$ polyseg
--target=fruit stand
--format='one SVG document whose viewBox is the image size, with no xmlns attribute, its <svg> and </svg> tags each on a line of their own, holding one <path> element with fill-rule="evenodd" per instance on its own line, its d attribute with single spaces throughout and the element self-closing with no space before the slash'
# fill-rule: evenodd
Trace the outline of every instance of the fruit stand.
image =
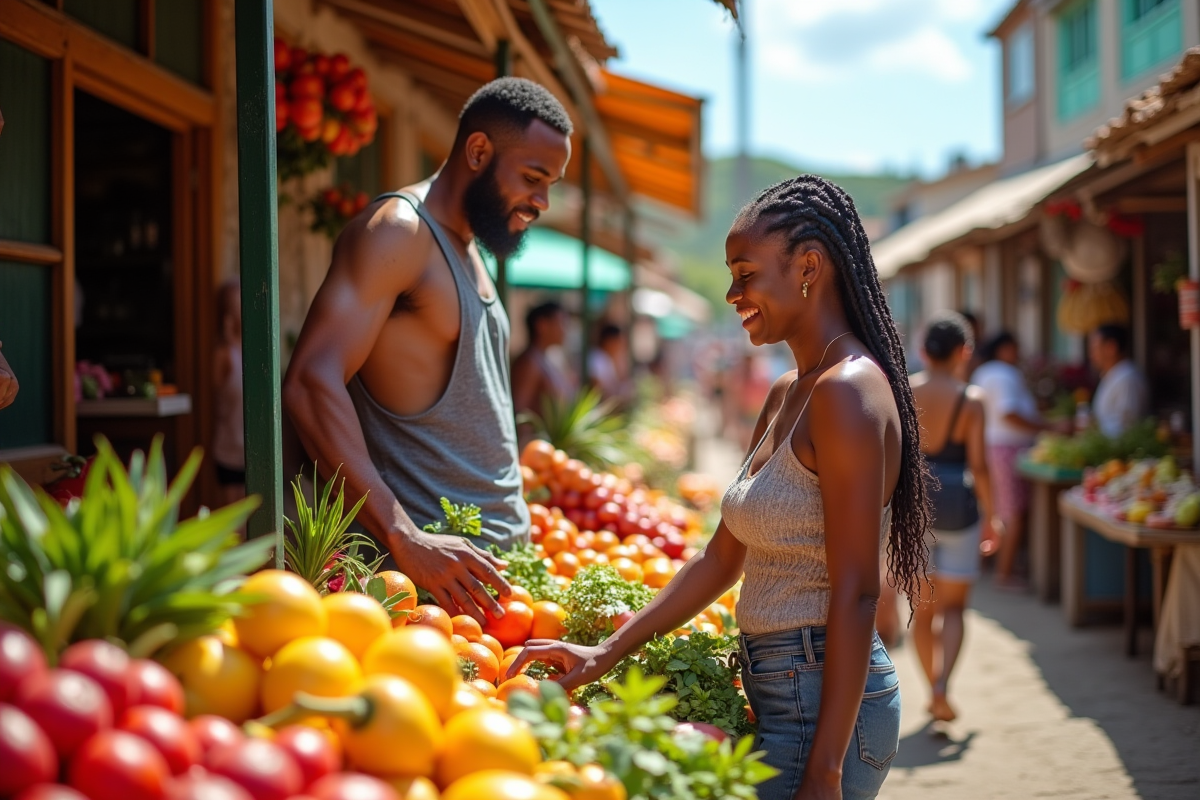
<svg viewBox="0 0 1200 800">
<path fill-rule="evenodd" d="M 1018 473 L 1030 483 L 1031 491 L 1029 514 L 1029 541 L 1030 577 L 1034 592 L 1041 601 L 1047 603 L 1059 600 L 1061 565 L 1059 498 L 1063 492 L 1079 484 L 1083 470 L 1038 463 L 1027 457 L 1018 460 Z"/>
</svg>

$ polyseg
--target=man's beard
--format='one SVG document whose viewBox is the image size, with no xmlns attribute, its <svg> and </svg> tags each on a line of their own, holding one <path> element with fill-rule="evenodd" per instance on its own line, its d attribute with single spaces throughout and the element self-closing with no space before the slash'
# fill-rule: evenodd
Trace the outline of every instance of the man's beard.
<svg viewBox="0 0 1200 800">
<path fill-rule="evenodd" d="M 513 212 L 506 204 L 495 176 L 497 162 L 493 159 L 484 172 L 478 175 L 467 188 L 464 197 L 464 207 L 468 223 L 478 243 L 498 258 L 506 259 L 515 256 L 523 246 L 526 230 L 511 231 L 509 225 Z M 526 209 L 530 213 L 537 217 L 536 209 Z"/>
</svg>

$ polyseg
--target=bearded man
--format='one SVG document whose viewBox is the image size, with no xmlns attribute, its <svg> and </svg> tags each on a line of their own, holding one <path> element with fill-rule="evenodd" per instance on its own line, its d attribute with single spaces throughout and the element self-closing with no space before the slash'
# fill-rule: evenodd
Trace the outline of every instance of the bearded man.
<svg viewBox="0 0 1200 800">
<path fill-rule="evenodd" d="M 511 590 L 497 570 L 504 564 L 464 537 L 424 533 L 421 526 L 441 518 L 440 497 L 482 508 L 484 542 L 506 549 L 529 538 L 529 512 L 523 500 L 509 372 L 509 322 L 476 245 L 501 258 L 516 254 L 528 227 L 549 205 L 549 188 L 563 177 L 570 154 L 571 121 L 560 102 L 544 88 L 525 79 L 503 78 L 485 85 L 464 105 L 452 151 L 440 170 L 428 180 L 378 198 L 348 224 L 335 244 L 331 267 L 310 309 L 283 382 L 283 404 L 309 456 L 327 476 L 340 464 L 348 501 L 368 496 L 357 520 L 386 548 L 397 567 L 452 613 L 503 616 L 485 583 L 506 595 Z"/>
</svg>

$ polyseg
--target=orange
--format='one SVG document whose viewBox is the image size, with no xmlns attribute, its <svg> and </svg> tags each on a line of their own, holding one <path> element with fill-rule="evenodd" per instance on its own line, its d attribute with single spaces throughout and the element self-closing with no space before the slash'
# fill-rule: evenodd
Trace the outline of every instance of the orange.
<svg viewBox="0 0 1200 800">
<path fill-rule="evenodd" d="M 555 573 L 568 577 L 574 577 L 580 568 L 581 564 L 580 559 L 573 553 L 569 551 L 564 551 L 554 555 L 553 560 L 556 567 Z"/>
<path fill-rule="evenodd" d="M 456 615 L 451 618 L 452 630 L 454 634 L 458 634 L 470 642 L 478 641 L 482 633 L 482 629 L 478 621 L 467 615 Z"/>
<path fill-rule="evenodd" d="M 502 659 L 504 655 L 504 648 L 496 638 L 486 633 L 479 636 L 479 642 L 488 647 L 495 655 L 498 661 Z"/>
<path fill-rule="evenodd" d="M 486 698 L 494 698 L 496 694 L 496 685 L 480 679 L 474 679 L 468 683 L 478 691 Z"/>
<path fill-rule="evenodd" d="M 302 578 L 292 572 L 270 569 L 255 573 L 246 580 L 240 591 L 249 596 L 258 596 L 260 600 L 247 605 L 245 613 L 234 621 L 240 648 L 261 659 L 269 657 L 290 641 L 307 636 L 323 636 L 327 629 L 327 613 L 316 590 Z"/>
<path fill-rule="evenodd" d="M 487 698 L 488 707 L 507 713 L 507 705 L 505 701 L 501 700 L 494 696 Z"/>
<path fill-rule="evenodd" d="M 466 711 L 450 719 L 444 729 L 445 739 L 435 769 L 435 779 L 438 786 L 447 787 L 468 774 L 496 768 L 531 776 L 535 766 L 542 760 L 537 742 L 526 724 L 504 713 L 486 707 Z M 481 794 L 472 798 L 488 797 Z"/>
<path fill-rule="evenodd" d="M 485 696 L 470 684 L 464 683 L 459 686 L 453 697 L 449 716 L 452 717 L 469 710 L 488 706 Z"/>
<path fill-rule="evenodd" d="M 621 543 L 620 539 L 613 531 L 604 530 L 596 533 L 593 547 L 598 551 L 604 551 Z"/>
<path fill-rule="evenodd" d="M 341 740 L 348 765 L 376 776 L 398 775 L 431 777 L 444 740 L 442 727 L 434 708 L 418 687 L 403 678 L 390 675 L 372 675 L 365 680 L 361 694 L 371 705 L 372 713 L 367 721 L 356 727 L 341 719 L 334 720 L 333 725 Z"/>
<path fill-rule="evenodd" d="M 643 583 L 649 587 L 659 589 L 665 587 L 675 573 L 673 562 L 666 556 L 648 559 L 642 564 L 643 576 Z"/>
<path fill-rule="evenodd" d="M 370 596 L 355 592 L 339 592 L 324 596 L 321 601 L 327 612 L 329 637 L 341 643 L 359 660 L 369 645 L 376 639 L 392 630 L 391 619 L 382 605 Z"/>
<path fill-rule="evenodd" d="M 416 586 L 408 577 L 399 571 L 387 570 L 376 574 L 376 577 L 382 578 L 385 582 L 386 593 L 389 598 L 401 592 L 405 592 L 408 596 L 403 600 L 399 601 L 393 608 L 402 611 L 410 611 L 418 605 L 418 598 Z M 403 614 L 396 619 L 404 620 Z"/>
<path fill-rule="evenodd" d="M 326 637 L 303 637 L 287 644 L 272 657 L 270 666 L 262 680 L 261 693 L 262 707 L 265 712 L 270 713 L 290 705 L 295 694 L 300 691 L 323 697 L 339 697 L 351 695 L 358 690 L 362 680 L 362 672 L 357 661 L 349 650 L 336 640 Z"/>
<path fill-rule="evenodd" d="M 593 763 L 584 765 L 578 769 L 578 779 L 582 785 L 571 793 L 572 800 L 626 800 L 627 794 L 625 787 L 617 778 L 605 771 L 603 767 L 598 764 Z"/>
<path fill-rule="evenodd" d="M 648 543 L 639 547 L 639 555 L 637 559 L 635 559 L 643 562 L 646 560 L 659 557 L 665 557 L 663 552 L 653 544 Z"/>
<path fill-rule="evenodd" d="M 416 606 L 408 615 L 407 626 L 417 625 L 430 627 L 440 632 L 448 639 L 453 634 L 453 627 L 449 613 L 440 607 L 432 604 Z"/>
<path fill-rule="evenodd" d="M 529 606 L 534 602 L 532 596 L 528 590 L 521 586 L 513 585 L 511 594 L 506 597 L 497 598 L 500 605 L 505 605 L 511 602 L 522 602 Z"/>
<path fill-rule="evenodd" d="M 534 615 L 530 604 L 518 600 L 505 603 L 504 608 L 504 616 L 497 619 L 487 615 L 488 622 L 484 628 L 484 632 L 494 637 L 505 647 L 509 647 L 523 644 L 530 636 L 532 628 Z"/>
<path fill-rule="evenodd" d="M 622 544 L 640 548 L 651 543 L 651 539 L 643 534 L 633 534 L 623 540 Z"/>
<path fill-rule="evenodd" d="M 596 558 L 599 554 L 593 549 L 589 547 L 581 550 L 576 554 L 581 568 L 596 563 Z"/>
<path fill-rule="evenodd" d="M 554 446 L 545 440 L 533 439 L 521 450 L 520 463 L 537 472 L 547 471 L 552 467 L 555 450 Z"/>
<path fill-rule="evenodd" d="M 498 672 L 499 674 L 498 680 L 503 681 L 507 678 L 509 669 L 516 660 L 519 654 L 521 648 L 516 648 L 517 652 L 510 653 L 506 653 L 501 660 Z M 521 674 L 523 674 L 525 668 L 522 668 Z"/>
<path fill-rule="evenodd" d="M 537 779 L 544 782 L 549 782 L 556 778 L 572 778 L 578 775 L 577 769 L 573 763 L 563 760 L 553 760 L 542 762 L 535 767 L 534 774 Z"/>
<path fill-rule="evenodd" d="M 430 628 L 417 625 L 396 629 L 373 643 L 364 656 L 362 664 L 366 675 L 385 674 L 397 675 L 409 681 L 426 696 L 440 716 L 444 718 L 450 707 L 451 701 L 461 679 L 456 654 L 448 639 Z"/>
<path fill-rule="evenodd" d="M 565 590 L 570 586 L 571 579 L 564 576 L 556 575 L 552 578 L 560 589 Z"/>
<path fill-rule="evenodd" d="M 163 661 L 164 666 L 178 678 L 184 690 L 186 716 L 190 718 L 205 714 L 215 714 L 226 718 L 237 724 L 241 724 L 256 714 L 259 702 L 259 691 L 263 672 L 261 661 L 238 648 L 227 645 L 215 636 L 209 635 L 192 639 L 173 649 Z"/>
<path fill-rule="evenodd" d="M 541 545 L 548 554 L 552 555 L 567 550 L 570 544 L 570 536 L 566 531 L 558 529 L 554 529 L 545 533 L 542 539 Z"/>
<path fill-rule="evenodd" d="M 441 796 L 441 800 L 479 800 L 484 797 L 490 800 L 571 800 L 572 797 L 556 787 L 540 783 L 525 775 L 502 770 L 485 770 L 468 775 L 449 786 Z"/>
<path fill-rule="evenodd" d="M 539 682 L 525 674 L 521 674 L 509 679 L 501 682 L 497 689 L 496 698 L 506 702 L 509 696 L 516 692 L 527 692 L 536 695 L 540 695 Z"/>
<path fill-rule="evenodd" d="M 567 632 L 564 622 L 566 618 L 566 611 L 558 604 L 551 601 L 540 601 L 533 604 L 534 619 L 530 638 L 537 639 L 561 639 Z"/>
<path fill-rule="evenodd" d="M 610 565 L 611 560 L 607 553 L 599 552 L 594 556 L 593 564 L 600 565 Z"/>
<path fill-rule="evenodd" d="M 392 778 L 384 780 L 396 791 L 399 800 L 439 800 L 439 795 L 436 785 L 425 777 L 406 778 Z"/>
<path fill-rule="evenodd" d="M 238 646 L 236 629 L 232 619 L 227 619 L 211 634 L 222 641 L 226 645 L 233 647 Z"/>
<path fill-rule="evenodd" d="M 450 638 L 451 643 L 457 648 L 460 644 L 465 644 L 469 643 L 467 639 L 463 636 L 456 633 L 453 633 Z"/>
<path fill-rule="evenodd" d="M 474 665 L 472 679 L 477 678 L 494 683 L 499 675 L 499 663 L 494 653 L 485 644 L 468 642 L 455 648 L 459 658 Z"/>
<path fill-rule="evenodd" d="M 614 559 L 611 564 L 625 580 L 636 583 L 642 582 L 642 569 L 640 565 L 631 559 L 622 557 Z"/>
<path fill-rule="evenodd" d="M 524 645 L 516 645 L 504 649 L 503 654 L 504 657 L 519 653 L 524 649 Z"/>
<path fill-rule="evenodd" d="M 621 558 L 632 558 L 640 553 L 636 546 L 624 544 L 620 544 L 609 548 L 606 552 L 610 559 L 615 560 Z"/>
<path fill-rule="evenodd" d="M 549 530 L 553 525 L 553 518 L 549 509 L 540 504 L 533 503 L 528 506 L 532 524 L 538 526 L 544 531 Z"/>
</svg>

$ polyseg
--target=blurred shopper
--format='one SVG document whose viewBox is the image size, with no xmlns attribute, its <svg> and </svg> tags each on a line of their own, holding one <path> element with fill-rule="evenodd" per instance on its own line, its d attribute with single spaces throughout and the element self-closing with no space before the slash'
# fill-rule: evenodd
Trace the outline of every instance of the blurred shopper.
<svg viewBox="0 0 1200 800">
<path fill-rule="evenodd" d="M 959 376 L 962 380 L 969 382 L 976 369 L 984 363 L 982 355 L 983 327 L 977 315 L 969 311 L 963 310 L 958 312 L 969 324 L 974 343 L 971 358 L 964 363 Z"/>
<path fill-rule="evenodd" d="M 242 328 L 240 285 L 238 279 L 231 279 L 222 284 L 217 290 L 217 302 L 219 343 L 213 357 L 215 394 L 214 405 L 215 422 L 211 454 L 215 463 L 222 504 L 229 504 L 245 496 L 245 462 L 244 439 Z"/>
<path fill-rule="evenodd" d="M 755 426 L 772 385 L 772 381 L 768 365 L 763 357 L 754 353 L 746 353 L 741 360 L 736 378 L 731 385 L 732 393 L 731 399 L 735 406 L 735 416 L 738 444 L 742 449 L 746 449 L 751 445 Z"/>
<path fill-rule="evenodd" d="M 548 351 L 563 344 L 566 332 L 566 312 L 559 303 L 551 301 L 534 307 L 526 315 L 526 326 L 528 334 L 528 345 L 524 352 L 514 361 L 512 369 L 512 385 L 514 412 L 519 415 L 524 412 L 542 413 L 545 398 L 561 403 L 573 394 L 572 380 L 549 358 Z"/>
<path fill-rule="evenodd" d="M 1019 453 L 1031 446 L 1037 433 L 1056 429 L 1041 418 L 1034 398 L 1019 367 L 1019 350 L 1016 338 L 1006 330 L 993 337 L 983 349 L 984 364 L 974 372 L 971 382 L 982 390 L 986 419 L 985 435 L 988 465 L 995 497 L 994 510 L 1003 522 L 1003 529 L 998 542 L 985 535 L 982 548 L 986 555 L 998 551 L 996 579 L 1000 586 L 1020 588 L 1025 584 L 1014 573 L 1017 556 L 1023 539 L 1029 491 L 1027 482 L 1016 472 Z"/>
<path fill-rule="evenodd" d="M 1148 393 L 1144 379 L 1128 355 L 1129 333 L 1124 326 L 1108 324 L 1099 327 L 1090 334 L 1088 340 L 1088 355 L 1093 367 L 1102 375 L 1092 402 L 1092 413 L 1100 432 L 1109 437 L 1117 437 L 1144 417 L 1148 411 Z"/>
<path fill-rule="evenodd" d="M 18 381 L 11 367 L 4 357 L 2 352 L 0 352 L 0 410 L 12 404 L 16 397 L 19 387 Z M 2 348 L 2 343 L 0 343 L 0 348 Z"/>
<path fill-rule="evenodd" d="M 931 599 L 916 607 L 912 637 L 933 696 L 928 710 L 936 721 L 951 721 L 957 714 L 948 700 L 948 682 L 963 643 L 965 609 L 971 587 L 980 574 L 981 527 L 992 526 L 992 494 L 985 447 L 985 413 L 981 390 L 964 382 L 960 376 L 973 354 L 973 334 L 968 321 L 959 313 L 949 312 L 935 318 L 928 327 L 922 349 L 926 369 L 910 379 L 921 422 L 921 446 L 936 482 L 930 489 L 934 509 L 932 553 L 928 572 L 933 591 Z"/>
<path fill-rule="evenodd" d="M 596 346 L 589 352 L 588 361 L 589 378 L 591 385 L 599 391 L 604 399 L 614 401 L 619 405 L 625 405 L 632 400 L 633 394 L 628 361 L 628 348 L 624 330 L 616 324 L 606 323 L 601 327 Z"/>
</svg>

